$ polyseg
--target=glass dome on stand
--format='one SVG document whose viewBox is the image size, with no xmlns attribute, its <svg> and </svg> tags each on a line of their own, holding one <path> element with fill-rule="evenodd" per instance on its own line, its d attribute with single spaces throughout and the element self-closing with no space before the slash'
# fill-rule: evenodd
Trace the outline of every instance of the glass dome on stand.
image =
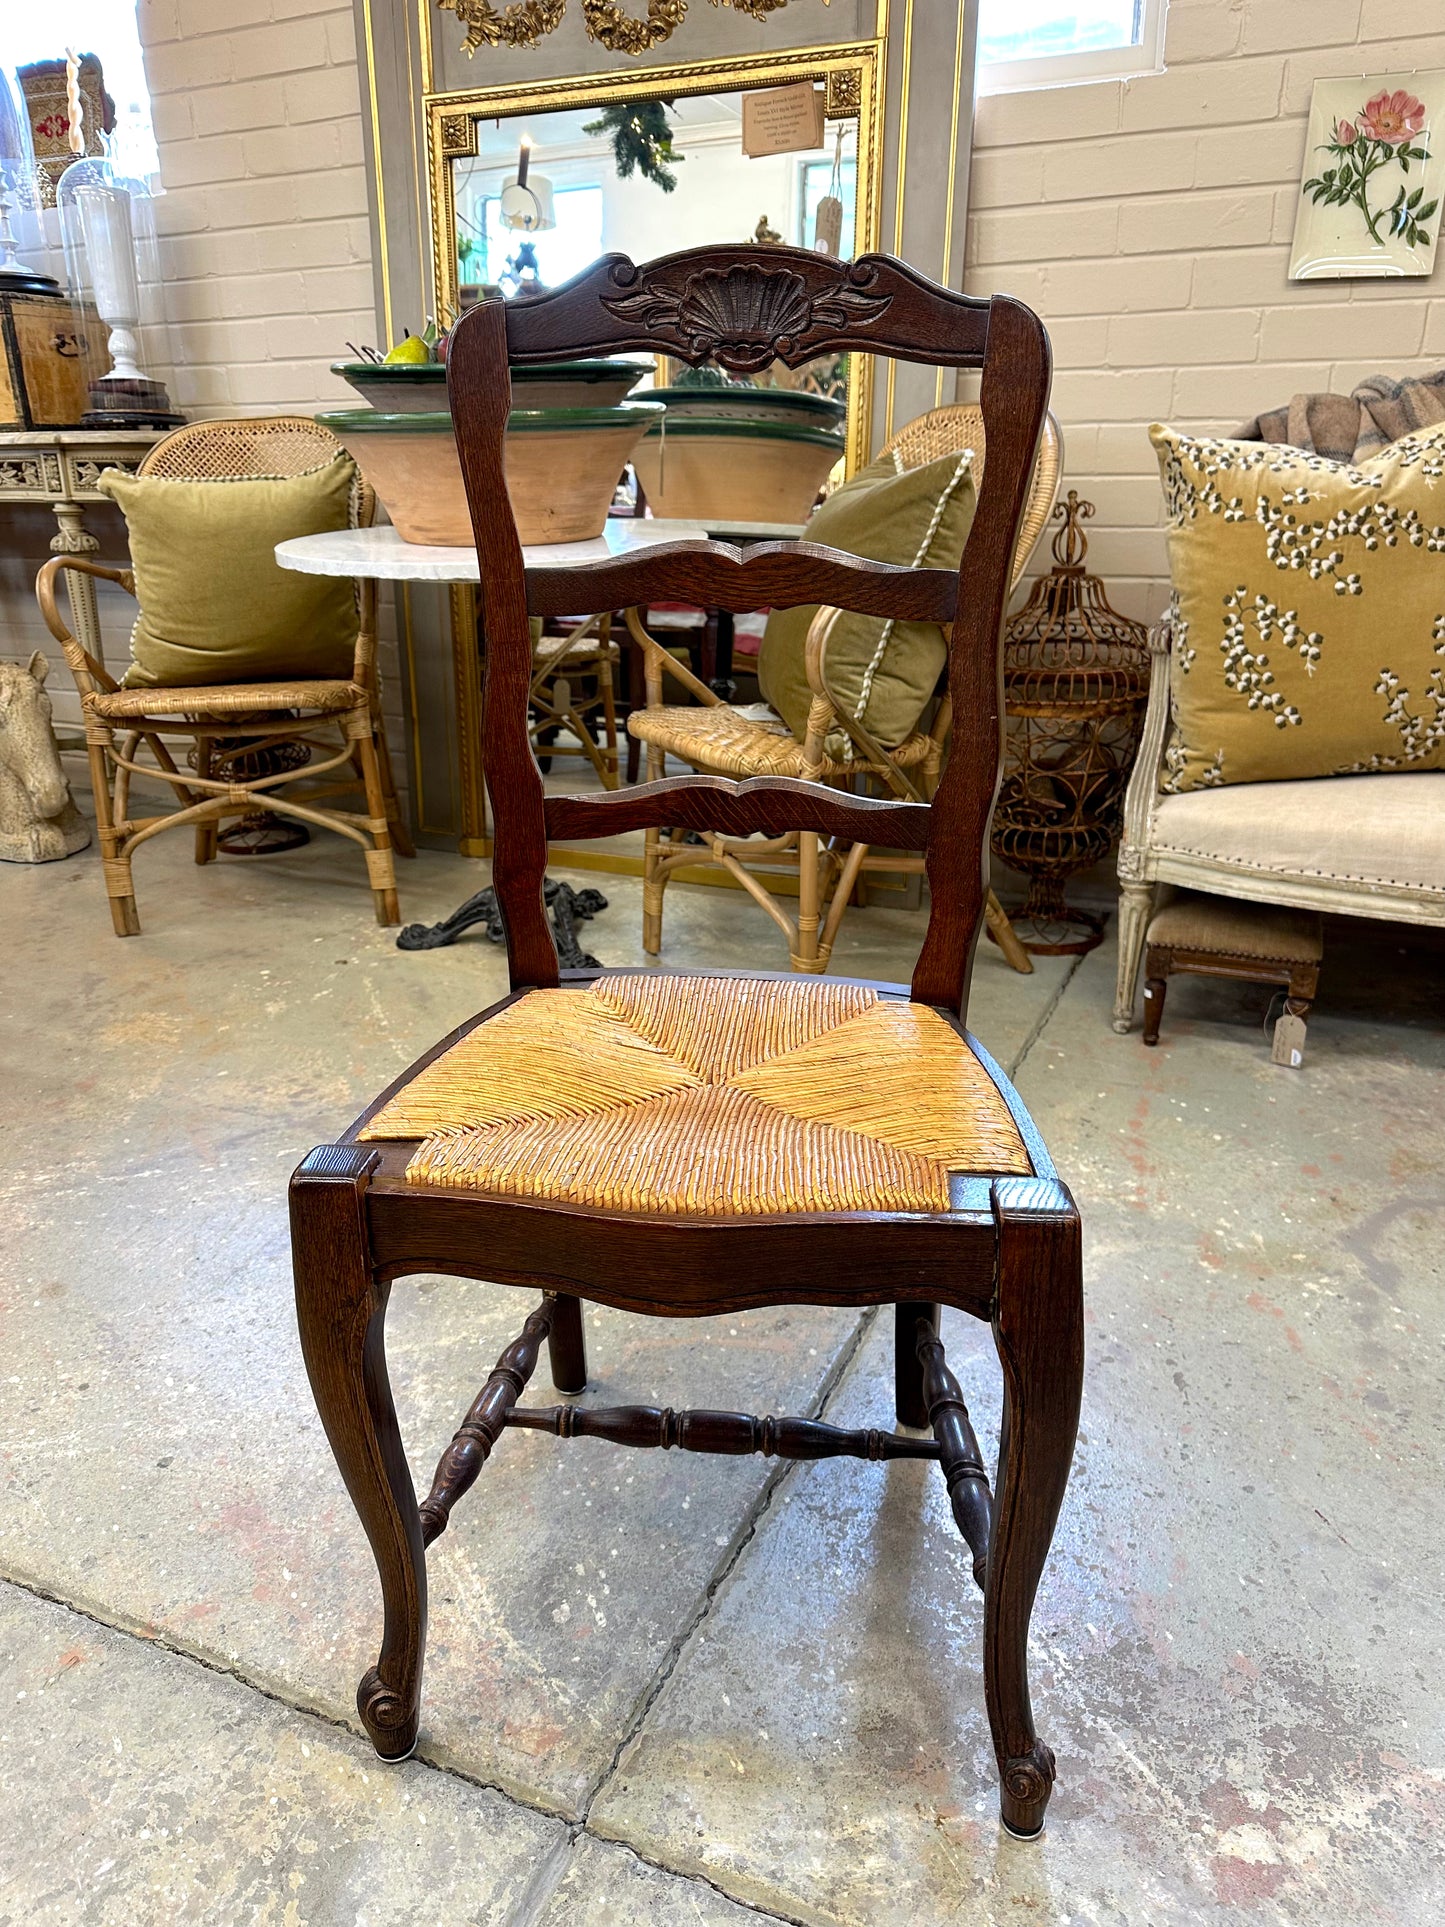
<svg viewBox="0 0 1445 1927">
<path fill-rule="evenodd" d="M 9 73 L 0 67 L 0 292 L 59 296 L 59 281 L 35 265 L 43 256 L 45 246 L 36 181 L 36 169 L 27 115 L 16 97 Z"/>
<path fill-rule="evenodd" d="M 80 102 L 71 77 L 71 144 L 79 156 L 61 175 L 55 193 L 72 301 L 80 311 L 92 306 L 109 331 L 110 372 L 90 384 L 90 407 L 81 419 L 89 427 L 175 426 L 185 418 L 173 409 L 164 383 L 142 370 L 143 342 L 166 326 L 151 192 L 142 181 L 118 176 L 108 156 L 88 157 L 81 154 Z"/>
</svg>

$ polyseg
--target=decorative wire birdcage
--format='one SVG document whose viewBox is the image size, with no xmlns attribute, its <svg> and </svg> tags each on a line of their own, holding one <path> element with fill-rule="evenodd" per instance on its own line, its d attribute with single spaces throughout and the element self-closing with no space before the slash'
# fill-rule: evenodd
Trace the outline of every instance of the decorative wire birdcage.
<svg viewBox="0 0 1445 1927">
<path fill-rule="evenodd" d="M 1147 630 L 1111 609 L 1100 580 L 1084 569 L 1087 541 L 1080 524 L 1096 511 L 1072 489 L 1053 513 L 1063 523 L 1053 540 L 1054 567 L 1036 583 L 1025 606 L 1006 624 L 1004 646 L 1006 729 L 1004 776 L 993 822 L 992 847 L 998 858 L 1030 879 L 1027 900 L 1011 920 L 1026 949 L 1041 954 L 1081 954 L 1102 940 L 1102 918 L 1065 902 L 1065 880 L 1105 858 L 1119 831 L 1123 797 L 1147 698 L 1149 671 Z"/>
</svg>

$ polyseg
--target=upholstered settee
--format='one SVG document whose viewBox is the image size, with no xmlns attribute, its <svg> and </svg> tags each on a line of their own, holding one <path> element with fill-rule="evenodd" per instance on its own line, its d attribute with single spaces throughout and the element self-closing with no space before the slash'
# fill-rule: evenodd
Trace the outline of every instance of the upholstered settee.
<svg viewBox="0 0 1445 1927">
<path fill-rule="evenodd" d="M 1118 870 L 1121 886 L 1119 950 L 1114 1029 L 1127 1033 L 1133 1020 L 1138 973 L 1157 884 L 1169 883 L 1230 897 L 1402 922 L 1445 924 L 1445 771 L 1350 775 L 1228 785 L 1169 794 L 1162 789 L 1171 719 L 1169 656 L 1171 633 L 1167 622 L 1152 631 L 1153 669 L 1145 726 L 1126 797 Z"/>
</svg>

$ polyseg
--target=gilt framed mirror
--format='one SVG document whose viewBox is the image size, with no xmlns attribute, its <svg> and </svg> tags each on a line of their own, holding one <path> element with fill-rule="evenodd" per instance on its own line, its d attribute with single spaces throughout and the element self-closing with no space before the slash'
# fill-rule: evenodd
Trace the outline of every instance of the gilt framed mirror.
<svg viewBox="0 0 1445 1927">
<path fill-rule="evenodd" d="M 426 102 L 436 313 L 457 316 L 487 289 L 512 297 L 569 280 L 605 252 L 623 252 L 639 262 L 705 242 L 775 240 L 852 257 L 878 247 L 880 214 L 882 93 L 877 41 L 726 59 L 427 96 Z M 845 453 L 849 471 L 868 460 L 874 372 L 871 356 L 758 376 L 846 400 Z M 669 379 L 665 363 L 653 377 L 660 387 Z"/>
</svg>

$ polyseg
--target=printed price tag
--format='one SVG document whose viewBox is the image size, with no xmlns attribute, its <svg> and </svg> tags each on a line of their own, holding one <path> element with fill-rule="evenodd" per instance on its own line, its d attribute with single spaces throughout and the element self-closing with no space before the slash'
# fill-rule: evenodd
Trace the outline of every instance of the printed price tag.
<svg viewBox="0 0 1445 1927">
<path fill-rule="evenodd" d="M 806 79 L 793 84 L 743 93 L 742 148 L 747 157 L 761 157 L 792 151 L 807 151 L 824 145 L 824 98 L 822 90 Z"/>
</svg>

